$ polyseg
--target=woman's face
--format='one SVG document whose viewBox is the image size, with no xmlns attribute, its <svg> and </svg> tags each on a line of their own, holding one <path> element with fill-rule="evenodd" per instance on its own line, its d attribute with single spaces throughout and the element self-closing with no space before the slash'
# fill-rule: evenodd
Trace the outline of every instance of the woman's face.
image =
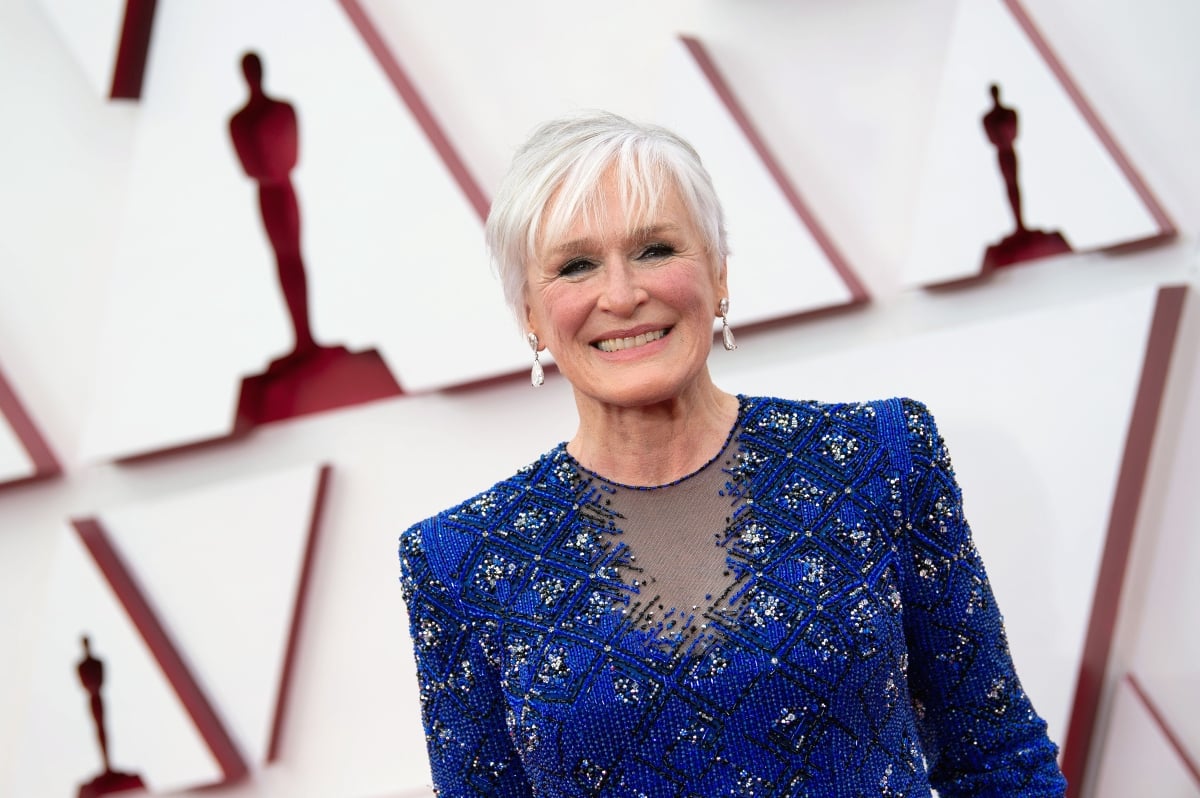
<svg viewBox="0 0 1200 798">
<path fill-rule="evenodd" d="M 723 267 L 719 278 L 713 261 L 675 186 L 664 192 L 662 204 L 641 229 L 631 230 L 612 169 L 601 182 L 599 209 L 594 220 L 578 218 L 560 238 L 540 241 L 527 271 L 527 324 L 551 353 L 579 396 L 604 405 L 631 407 L 672 400 L 708 381 L 706 362 L 712 343 L 712 327 L 720 298 L 726 293 Z"/>
</svg>

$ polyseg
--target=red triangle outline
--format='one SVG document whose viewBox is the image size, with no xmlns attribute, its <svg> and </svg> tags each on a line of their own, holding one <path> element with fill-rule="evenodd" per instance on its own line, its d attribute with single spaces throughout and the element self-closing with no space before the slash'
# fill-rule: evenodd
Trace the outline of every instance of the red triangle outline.
<svg viewBox="0 0 1200 798">
<path fill-rule="evenodd" d="M 171 637 L 155 610 L 150 598 L 122 557 L 99 517 L 71 519 L 71 524 L 157 662 L 229 782 L 245 776 L 251 771 L 245 757 L 189 666 L 183 651 Z M 278 758 L 290 695 L 290 687 L 321 521 L 327 497 L 332 466 L 321 464 L 311 496 L 308 526 L 279 678 L 266 761 L 274 763 Z"/>
<path fill-rule="evenodd" d="M 327 497 L 332 467 L 324 463 L 319 470 L 310 511 L 310 521 L 300 571 L 298 576 L 289 632 L 279 679 L 271 737 L 267 753 L 267 762 L 273 762 L 278 759 L 284 723 L 291 694 L 290 687 L 293 674 L 293 667 L 305 609 L 317 541 Z"/>
<path fill-rule="evenodd" d="M 1159 729 L 1198 788 L 1200 788 L 1200 762 L 1192 755 L 1159 708 L 1142 686 L 1139 679 L 1132 672 L 1125 675 L 1124 680 L 1130 687 L 1134 695 L 1142 705 L 1153 722 Z"/>
<path fill-rule="evenodd" d="M 0 483 L 0 488 L 6 488 L 62 474 L 62 467 L 32 418 L 26 411 L 15 391 L 5 377 L 2 369 L 0 369 L 0 413 L 6 420 L 34 465 L 34 474 Z"/>
<path fill-rule="evenodd" d="M 460 156 L 442 127 L 410 78 L 358 0 L 337 0 L 385 74 L 396 89 L 403 102 L 437 152 L 443 163 L 482 222 L 486 219 L 491 202 Z"/>
<path fill-rule="evenodd" d="M 113 70 L 109 99 L 140 99 L 147 64 L 157 0 L 126 0 L 125 9 Z"/>
<path fill-rule="evenodd" d="M 222 770 L 227 782 L 248 774 L 248 768 L 245 759 L 193 674 L 181 652 L 166 630 L 141 586 L 118 552 L 98 518 L 71 519 L 71 524 L 143 639 Z"/>
<path fill-rule="evenodd" d="M 1144 204 L 1160 228 L 1159 234 L 1148 238 L 1152 242 L 1175 236 L 1178 230 L 1149 187 L 1090 104 L 1083 93 L 1018 0 L 1001 0 L 1074 104 L 1079 112 Z M 1127 247 L 1139 242 L 1134 241 L 1103 248 L 1110 249 Z"/>
<path fill-rule="evenodd" d="M 1174 350 L 1189 292 L 1185 285 L 1163 286 L 1158 291 L 1132 410 L 1129 421 L 1100 562 L 1092 595 L 1092 602 L 1067 730 L 1062 749 L 1061 766 L 1068 783 L 1067 797 L 1078 798 L 1083 795 L 1084 782 L 1096 736 L 1099 707 L 1104 696 L 1115 631 L 1139 513 Z"/>
<path fill-rule="evenodd" d="M 869 300 L 869 294 L 847 261 L 792 183 L 758 132 L 704 45 L 694 36 L 680 35 L 680 39 L 759 158 L 784 195 L 791 207 L 812 236 L 851 294 L 849 305 Z"/>
</svg>

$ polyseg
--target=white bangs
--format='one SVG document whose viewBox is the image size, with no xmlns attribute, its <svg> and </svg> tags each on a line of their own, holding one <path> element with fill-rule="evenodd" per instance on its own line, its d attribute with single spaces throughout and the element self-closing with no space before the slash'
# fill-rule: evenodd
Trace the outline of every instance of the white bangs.
<svg viewBox="0 0 1200 798">
<path fill-rule="evenodd" d="M 650 226 L 662 205 L 664 197 L 676 182 L 663 165 L 653 163 L 653 158 L 625 146 L 614 157 L 604 158 L 599 154 L 576 162 L 553 193 L 542 217 L 531 224 L 526 243 L 526 258 L 537 258 L 548 243 L 562 241 L 570 228 L 582 220 L 591 228 L 612 222 L 602 214 L 619 214 L 627 234 Z M 610 173 L 615 177 L 620 207 L 603 209 L 602 197 L 605 180 Z"/>
</svg>

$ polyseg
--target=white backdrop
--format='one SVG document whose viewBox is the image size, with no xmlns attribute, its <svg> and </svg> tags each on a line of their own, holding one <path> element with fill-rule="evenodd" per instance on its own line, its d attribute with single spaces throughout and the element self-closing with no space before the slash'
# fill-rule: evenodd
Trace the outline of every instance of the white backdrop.
<svg viewBox="0 0 1200 798">
<path fill-rule="evenodd" d="M 1182 241 L 1162 249 L 1122 256 L 1085 255 L 1013 270 L 971 290 L 934 294 L 900 290 L 936 100 L 957 2 L 946 0 L 823 2 L 619 2 L 587 7 L 547 2 L 437 4 L 372 0 L 366 7 L 487 192 L 493 191 L 512 149 L 536 122 L 573 106 L 607 107 L 640 118 L 654 118 L 662 85 L 654 81 L 679 32 L 697 35 L 708 46 L 768 145 L 876 299 L 869 308 L 742 335 L 737 353 L 715 353 L 713 365 L 726 388 L 832 398 L 906 392 L 927 400 L 943 420 L 985 556 L 1007 615 L 1026 682 L 1047 715 L 1060 715 L 1071 690 L 1058 675 L 1074 644 L 1066 631 L 1057 639 L 1063 651 L 1042 649 L 1054 629 L 1075 630 L 1091 589 L 1084 566 L 1055 580 L 1054 610 L 1005 574 L 1022 550 L 977 518 L 1006 503 L 1014 459 L 1049 433 L 1036 427 L 1004 446 L 992 424 L 1020 424 L 1030 416 L 972 418 L 937 396 L 960 364 L 895 361 L 872 382 L 867 373 L 889 348 L 932 341 L 985 341 L 1008 356 L 971 365 L 995 384 L 974 389 L 1054 408 L 1050 416 L 1110 454 L 1124 432 L 1117 417 L 1135 381 L 1138 320 L 1158 283 L 1196 280 L 1196 219 L 1200 219 L 1200 164 L 1190 155 L 1200 136 L 1200 110 L 1181 99 L 1200 92 L 1200 68 L 1191 38 L 1200 27 L 1200 6 L 1171 0 L 1127 4 L 1038 0 L 1027 7 L 1095 107 L 1181 228 Z M 395 537 L 403 526 L 489 484 L 571 433 L 573 409 L 558 374 L 535 394 L 522 378 L 468 390 L 386 402 L 264 427 L 247 439 L 130 467 L 82 462 L 84 430 L 104 379 L 101 330 L 121 248 L 119 232 L 136 191 L 139 108 L 105 102 L 37 0 L 7 0 L 0 7 L 0 100 L 7 109 L 0 144 L 0 362 L 67 470 L 63 478 L 0 493 L 0 615 L 6 650 L 0 670 L 0 792 L 24 769 L 53 767 L 19 755 L 37 706 L 32 699 L 38 639 L 52 601 L 56 542 L 65 519 L 262 476 L 301 463 L 333 463 L 326 532 L 318 544 L 278 762 L 243 783 L 208 795 L 347 796 L 424 795 L 425 768 L 395 563 Z M 1051 328 L 1105 304 L 1121 309 L 1110 328 L 1090 320 L 1098 349 L 1080 362 L 1086 341 L 1017 342 L 1027 311 Z M 1056 511 L 1089 528 L 1106 516 L 1108 493 L 1080 482 L 1074 508 Z M 1051 501 L 1057 484 L 1033 469 L 1020 482 L 1026 504 Z M 148 284 L 126 284 L 114 301 L 141 308 L 160 299 Z M 86 696 L 79 690 L 77 717 L 55 721 L 87 733 Z M 1103 393 L 1102 401 L 1070 402 L 1070 392 L 1084 383 Z M 478 254 L 477 280 L 488 283 L 481 244 L 455 242 Z M 1112 464 L 1096 453 L 1090 485 Z M 1034 352 L 1037 370 L 1013 353 Z M 1018 621 L 1042 612 L 1046 625 Z M 456 480 L 428 480 L 452 470 Z M 472 456 L 456 456 L 466 439 Z M 402 317 L 404 297 L 391 301 Z"/>
</svg>

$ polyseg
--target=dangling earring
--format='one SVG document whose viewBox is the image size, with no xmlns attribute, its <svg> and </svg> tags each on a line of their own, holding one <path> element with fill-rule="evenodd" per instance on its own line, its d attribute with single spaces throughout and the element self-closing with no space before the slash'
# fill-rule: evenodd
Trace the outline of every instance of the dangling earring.
<svg viewBox="0 0 1200 798">
<path fill-rule="evenodd" d="M 724 297 L 720 300 L 719 307 L 719 312 L 722 324 L 722 338 L 724 347 L 728 352 L 738 348 L 732 331 L 727 320 L 727 316 L 729 305 L 728 298 Z"/>
<path fill-rule="evenodd" d="M 531 383 L 533 387 L 541 387 L 545 379 L 544 371 L 540 361 L 538 348 L 539 344 L 539 340 L 535 332 L 530 331 L 527 335 L 527 340 L 533 352 L 534 359 L 531 372 Z"/>
</svg>

